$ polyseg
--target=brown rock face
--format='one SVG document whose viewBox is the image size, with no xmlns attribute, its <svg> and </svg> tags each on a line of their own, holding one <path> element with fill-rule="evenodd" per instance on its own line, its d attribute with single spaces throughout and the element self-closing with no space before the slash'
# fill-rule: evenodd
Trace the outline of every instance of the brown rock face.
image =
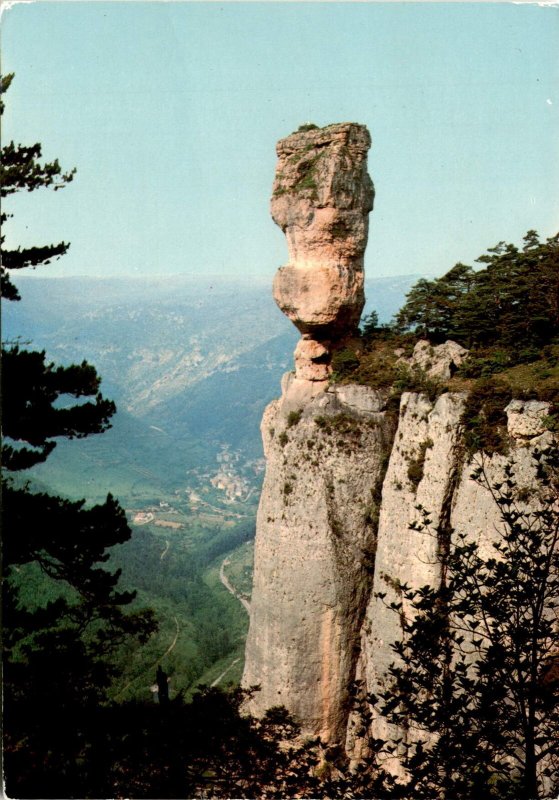
<svg viewBox="0 0 559 800">
<path fill-rule="evenodd" d="M 368 215 L 373 206 L 374 188 L 367 171 L 367 152 L 372 141 L 366 127 L 352 123 L 342 123 L 295 133 L 279 141 L 277 146 L 278 160 L 271 204 L 272 217 L 286 235 L 290 261 L 278 270 L 274 283 L 274 297 L 278 305 L 304 336 L 296 351 L 296 376 L 309 381 L 326 381 L 330 373 L 330 358 L 332 349 L 356 329 L 364 304 L 363 281 L 363 260 L 368 234 Z"/>
</svg>

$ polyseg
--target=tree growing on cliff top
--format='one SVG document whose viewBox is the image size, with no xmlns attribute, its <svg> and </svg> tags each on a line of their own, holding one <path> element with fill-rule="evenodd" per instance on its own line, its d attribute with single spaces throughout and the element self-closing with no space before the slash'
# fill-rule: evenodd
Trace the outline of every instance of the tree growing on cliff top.
<svg viewBox="0 0 559 800">
<path fill-rule="evenodd" d="M 496 532 L 491 555 L 485 555 L 471 537 L 437 529 L 443 578 L 439 588 L 426 586 L 416 590 L 401 584 L 401 598 L 389 605 L 400 616 L 403 637 L 392 646 L 399 659 L 390 668 L 390 686 L 377 697 L 369 696 L 374 714 L 380 713 L 403 732 L 400 743 L 372 742 L 378 760 L 398 754 L 407 771 L 407 781 L 399 786 L 390 780 L 388 797 L 441 798 L 456 800 L 486 799 L 531 800 L 548 796 L 559 788 L 558 696 L 559 682 L 559 449 L 554 445 L 534 454 L 539 492 L 529 504 L 516 485 L 511 464 L 506 467 L 502 481 L 492 484 L 481 465 L 472 476 L 490 492 L 499 509 L 500 527 Z M 427 532 L 432 524 L 428 512 L 420 508 L 422 521 L 411 528 Z"/>
<path fill-rule="evenodd" d="M 396 317 L 396 327 L 402 331 L 411 330 L 436 342 L 453 339 L 469 348 L 502 348 L 511 363 L 533 360 L 537 353 L 537 349 L 553 340 L 559 333 L 559 234 L 542 242 L 535 231 L 531 230 L 525 235 L 522 248 L 502 242 L 476 260 L 485 267 L 477 270 L 460 262 L 440 278 L 432 280 L 421 279 L 408 293 L 406 302 Z"/>
<path fill-rule="evenodd" d="M 129 634 L 144 639 L 154 630 L 151 612 L 125 612 L 135 594 L 118 591 L 119 574 L 103 568 L 110 547 L 131 537 L 123 510 L 109 494 L 106 502 L 93 508 L 44 493 L 33 493 L 23 479 L 17 480 L 14 474 L 46 459 L 59 438 L 79 438 L 106 431 L 116 408 L 99 393 L 100 378 L 88 363 L 63 367 L 46 363 L 44 352 L 32 352 L 14 344 L 2 344 L 2 417 L 4 438 L 1 466 L 14 477 L 5 479 L 2 490 L 3 524 L 3 573 L 4 761 L 9 794 L 19 797 L 18 781 L 33 779 L 34 791 L 49 794 L 48 782 L 57 775 L 57 796 L 74 773 L 85 745 L 81 721 L 84 709 L 102 701 L 113 670 L 107 656 Z M 11 142 L 3 147 L 0 188 L 3 199 L 18 191 L 32 192 L 41 187 L 59 189 L 71 181 L 75 171 L 63 173 L 57 161 L 40 164 L 41 145 L 28 147 Z M 66 252 L 68 243 L 6 250 L 2 239 L 2 289 L 5 300 L 21 299 L 7 270 L 45 264 Z M 13 75 L 1 79 L 2 93 L 9 88 Z M 2 225 L 9 217 L 2 207 Z"/>
</svg>

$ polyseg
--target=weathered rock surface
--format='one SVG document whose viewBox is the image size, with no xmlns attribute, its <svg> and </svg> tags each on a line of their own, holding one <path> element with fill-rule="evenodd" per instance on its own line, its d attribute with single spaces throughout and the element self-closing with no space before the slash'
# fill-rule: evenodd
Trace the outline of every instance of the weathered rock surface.
<svg viewBox="0 0 559 800">
<path fill-rule="evenodd" d="M 440 579 L 437 551 L 438 543 L 431 530 L 423 531 L 410 530 L 410 525 L 420 520 L 419 506 L 429 510 L 434 529 L 441 523 L 449 523 L 452 498 L 459 476 L 459 422 L 464 402 L 464 395 L 443 394 L 434 404 L 424 395 L 404 393 L 401 398 L 399 423 L 383 486 L 372 594 L 364 620 L 358 678 L 364 681 L 367 692 L 377 692 L 383 688 L 390 664 L 396 659 L 390 645 L 401 638 L 400 617 L 386 605 L 401 600 L 400 584 L 405 582 L 411 587 L 437 584 Z M 399 739 L 400 731 L 392 731 L 381 719 L 374 727 L 374 736 Z M 351 725 L 348 734 L 348 745 L 355 757 L 360 755 L 360 742 L 353 742 Z M 385 602 L 374 595 L 379 592 L 386 593 Z"/>
<path fill-rule="evenodd" d="M 438 585 L 441 578 L 437 555 L 436 527 L 451 528 L 477 541 L 483 555 L 489 555 L 499 524 L 499 511 L 489 492 L 470 477 L 481 459 L 490 482 L 501 479 L 506 462 L 512 459 L 518 487 L 528 489 L 534 482 L 533 448 L 544 446 L 551 437 L 542 424 L 548 405 L 532 401 L 512 401 L 506 409 L 511 443 L 510 455 L 476 456 L 467 461 L 461 442 L 460 419 L 466 395 L 446 393 L 433 402 L 422 394 L 406 393 L 402 396 L 398 422 L 387 408 L 388 393 L 361 386 L 334 386 L 313 395 L 306 393 L 310 383 L 291 375 L 284 378 L 282 398 L 269 405 L 262 423 L 267 469 L 258 516 L 251 618 L 243 684 L 262 686 L 251 707 L 256 714 L 281 703 L 299 719 L 305 732 L 319 734 L 330 745 L 344 744 L 349 755 L 357 759 L 365 754 L 363 740 L 356 737 L 349 690 L 353 680 L 362 681 L 364 692 L 376 692 L 385 685 L 390 664 L 396 659 L 391 646 L 401 635 L 399 616 L 385 605 L 400 599 L 399 584 L 405 582 L 411 587 Z M 392 730 L 383 719 L 374 722 L 374 736 L 399 738 L 407 732 Z M 430 530 L 410 530 L 410 523 L 421 520 L 418 505 L 430 511 Z M 397 754 L 391 767 L 397 775 L 400 769 Z M 387 594 L 384 603 L 375 596 L 376 591 Z"/>
<path fill-rule="evenodd" d="M 488 490 L 472 478 L 473 469 L 482 464 L 489 485 L 503 480 L 505 464 L 512 463 L 514 476 L 519 489 L 528 489 L 535 484 L 535 463 L 532 456 L 535 447 L 543 448 L 551 441 L 552 435 L 544 430 L 541 419 L 548 409 L 545 403 L 512 401 L 506 409 L 512 448 L 507 456 L 478 454 L 466 460 L 460 441 L 460 421 L 465 395 L 444 394 L 433 404 L 424 395 L 404 394 L 401 400 L 399 423 L 383 487 L 372 595 L 363 621 L 361 652 L 356 676 L 364 682 L 364 691 L 376 693 L 386 685 L 389 665 L 397 659 L 390 645 L 401 638 L 400 617 L 386 605 L 401 600 L 399 584 L 404 582 L 412 588 L 439 585 L 441 578 L 437 549 L 441 543 L 437 537 L 437 529 L 452 530 L 477 543 L 483 557 L 495 556 L 493 544 L 502 525 L 498 507 Z M 409 740 L 410 732 L 393 729 L 381 718 L 373 723 L 373 735 L 383 738 Z M 363 743 L 356 739 L 350 723 L 347 744 L 348 752 L 357 759 L 363 755 Z M 427 510 L 431 521 L 428 529 L 410 530 L 410 523 L 421 522 L 420 506 Z M 397 754 L 391 766 L 396 775 L 401 772 Z M 375 596 L 379 591 L 386 595 L 384 601 Z M 403 613 L 408 615 L 412 612 L 404 605 Z"/>
<path fill-rule="evenodd" d="M 401 357 L 397 362 L 411 369 L 421 369 L 428 377 L 443 380 L 449 380 L 468 356 L 469 351 L 450 339 L 439 345 L 432 345 L 427 339 L 418 341 L 410 358 Z"/>
<path fill-rule="evenodd" d="M 373 206 L 374 191 L 372 182 L 367 172 L 367 152 L 372 141 L 365 126 L 352 123 L 343 123 L 295 133 L 279 141 L 277 147 L 278 160 L 271 204 L 272 217 L 286 235 L 289 255 L 289 262 L 278 270 L 274 283 L 274 297 L 278 305 L 304 335 L 296 354 L 296 373 L 298 378 L 311 381 L 326 381 L 331 371 L 329 365 L 331 349 L 336 343 L 355 330 L 364 304 L 363 281 L 363 258 L 368 236 L 368 215 Z M 320 343 L 320 355 L 308 342 Z"/>
<path fill-rule="evenodd" d="M 386 409 L 387 392 L 359 387 L 332 388 L 307 401 L 299 417 L 288 399 L 296 378 L 284 381 L 284 396 L 267 407 L 261 426 L 268 465 L 258 513 L 253 592 L 243 685 L 261 685 L 251 707 L 258 714 L 275 705 L 286 705 L 303 723 L 305 730 L 321 735 L 325 742 L 339 743 L 344 741 L 349 707 L 349 692 L 359 650 L 360 629 L 370 587 L 371 558 L 376 545 L 375 520 L 385 460 L 390 449 L 395 419 Z"/>
<path fill-rule="evenodd" d="M 512 400 L 505 410 L 507 414 L 507 429 L 510 436 L 517 440 L 531 439 L 544 433 L 546 429 L 545 426 L 545 418 L 549 414 L 550 406 L 549 402 Z"/>
</svg>

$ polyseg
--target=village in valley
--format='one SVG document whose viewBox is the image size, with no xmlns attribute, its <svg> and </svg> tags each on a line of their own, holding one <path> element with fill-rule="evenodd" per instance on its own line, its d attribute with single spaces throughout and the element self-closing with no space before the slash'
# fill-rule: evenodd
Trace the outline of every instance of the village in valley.
<svg viewBox="0 0 559 800">
<path fill-rule="evenodd" d="M 127 509 L 129 520 L 135 526 L 151 525 L 169 532 L 181 530 L 193 521 L 193 517 L 203 523 L 213 523 L 220 522 L 226 526 L 234 525 L 237 521 L 253 517 L 265 464 L 264 458 L 245 460 L 242 452 L 234 450 L 229 444 L 221 444 L 216 457 L 216 466 L 213 470 L 205 471 L 194 468 L 188 474 L 188 483 L 182 487 L 175 490 L 173 495 L 147 504 L 141 507 Z"/>
</svg>

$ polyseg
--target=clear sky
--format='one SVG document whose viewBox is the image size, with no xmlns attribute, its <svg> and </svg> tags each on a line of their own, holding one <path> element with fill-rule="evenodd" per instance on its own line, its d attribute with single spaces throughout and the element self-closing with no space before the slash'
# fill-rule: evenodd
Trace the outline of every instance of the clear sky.
<svg viewBox="0 0 559 800">
<path fill-rule="evenodd" d="M 41 273 L 53 275 L 96 274 L 221 273 L 270 277 L 287 258 L 284 237 L 268 215 L 277 140 L 309 120 L 320 126 L 341 121 L 366 123 L 374 139 L 368 166 L 377 190 L 366 257 L 367 274 L 381 276 L 424 272 L 441 274 L 459 260 L 468 263 L 500 240 L 519 242 L 530 227 L 549 237 L 559 229 L 559 8 L 509 4 L 379 3 L 292 3 L 39 2 L 15 5 L 2 16 L 3 72 L 17 73 L 6 100 L 2 141 L 42 142 L 45 157 L 78 170 L 74 183 L 59 193 L 40 191 L 8 203 L 15 216 L 8 226 L 9 244 L 40 244 L 65 240 L 73 243 L 67 256 Z"/>
</svg>

